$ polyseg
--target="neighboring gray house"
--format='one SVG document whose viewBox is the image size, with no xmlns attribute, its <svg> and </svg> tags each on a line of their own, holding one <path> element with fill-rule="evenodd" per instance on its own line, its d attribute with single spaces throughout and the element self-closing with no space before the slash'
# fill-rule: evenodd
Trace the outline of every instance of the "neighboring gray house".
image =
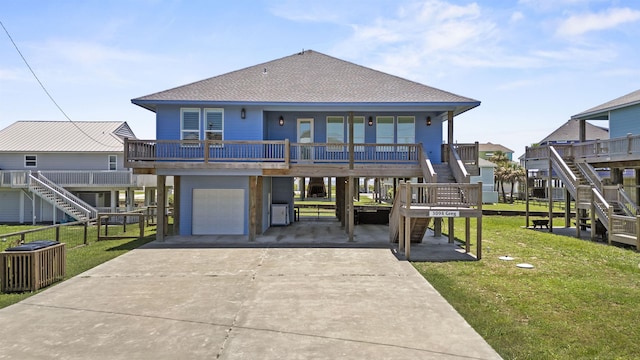
<svg viewBox="0 0 640 360">
<path fill-rule="evenodd" d="M 480 176 L 470 176 L 470 183 L 477 183 L 482 182 L 483 188 L 483 193 L 482 197 L 483 203 L 498 203 L 498 191 L 495 190 L 495 179 L 494 172 L 497 165 L 490 161 L 486 160 L 480 157 L 478 165 L 480 170 Z M 511 184 L 504 184 L 507 185 Z"/>
<path fill-rule="evenodd" d="M 125 137 L 136 138 L 126 122 L 107 121 L 97 122 L 41 121 L 18 121 L 0 131 L 0 223 L 58 222 L 95 217 L 98 210 L 116 211 L 119 205 L 119 192 L 126 192 L 127 207 L 133 207 L 133 189 L 145 186 L 143 177 L 134 176 L 129 169 L 124 168 L 123 145 Z M 149 184 L 155 185 L 155 178 L 149 178 Z"/>
</svg>

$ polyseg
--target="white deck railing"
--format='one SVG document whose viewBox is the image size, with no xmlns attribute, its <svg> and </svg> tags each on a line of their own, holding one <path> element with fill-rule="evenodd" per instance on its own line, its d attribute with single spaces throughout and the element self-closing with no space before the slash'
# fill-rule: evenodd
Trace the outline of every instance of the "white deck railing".
<svg viewBox="0 0 640 360">
<path fill-rule="evenodd" d="M 37 172 L 60 186 L 69 187 L 100 187 L 123 186 L 134 186 L 136 185 L 134 176 L 131 171 L 97 171 L 85 170 L 71 171 L 63 170 L 65 171 L 46 170 Z M 4 170 L 0 172 L 0 187 L 24 188 L 28 187 L 29 175 L 32 171 L 16 170 Z"/>
</svg>

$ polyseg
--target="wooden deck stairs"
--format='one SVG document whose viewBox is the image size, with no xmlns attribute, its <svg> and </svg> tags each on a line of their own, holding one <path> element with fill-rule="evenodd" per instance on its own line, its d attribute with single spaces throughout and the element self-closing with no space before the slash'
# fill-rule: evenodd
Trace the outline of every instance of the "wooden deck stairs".
<svg viewBox="0 0 640 360">
<path fill-rule="evenodd" d="M 96 219 L 98 211 L 79 198 L 45 177 L 41 175 L 29 175 L 29 189 L 30 191 L 66 214 L 77 220 L 85 220 Z"/>
<path fill-rule="evenodd" d="M 577 216 L 577 227 L 583 229 L 589 226 L 592 230 L 592 240 L 598 231 L 602 237 L 607 237 L 609 244 L 612 241 L 635 246 L 640 250 L 640 221 L 638 217 L 640 209 L 629 197 L 621 186 L 605 186 L 596 171 L 588 163 L 576 163 L 571 159 L 561 158 L 552 148 L 551 155 L 553 169 L 558 175 L 571 195 L 576 200 Z"/>
<path fill-rule="evenodd" d="M 412 243 L 421 243 L 428 229 L 432 222 L 432 218 L 411 218 L 411 231 L 410 238 Z M 437 175 L 437 183 L 446 184 L 456 183 L 455 179 L 448 163 L 442 163 L 440 164 L 434 164 L 433 167 Z M 458 191 L 445 189 L 442 191 L 438 191 L 438 200 L 444 203 L 459 202 L 456 200 L 460 199 L 461 195 Z M 390 241 L 395 243 L 398 242 L 399 235 L 398 222 L 391 220 L 390 223 Z M 397 207 L 399 193 L 394 200 L 394 206 L 391 211 L 392 217 Z"/>
</svg>

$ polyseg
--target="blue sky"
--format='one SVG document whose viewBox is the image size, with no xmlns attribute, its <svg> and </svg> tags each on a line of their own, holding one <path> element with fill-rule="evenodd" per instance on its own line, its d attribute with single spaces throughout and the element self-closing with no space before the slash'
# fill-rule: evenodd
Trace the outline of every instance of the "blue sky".
<svg viewBox="0 0 640 360">
<path fill-rule="evenodd" d="M 640 1 L 570 0 L 456 1 L 432 0 L 335 0 L 313 1 L 277 0 L 246 1 L 77 0 L 37 1 L 0 1 L 0 19 L 48 91 L 72 120 L 126 120 L 140 139 L 155 139 L 154 114 L 130 103 L 131 99 L 310 49 L 481 101 L 481 106 L 455 118 L 455 140 L 462 143 L 478 141 L 503 144 L 520 156 L 526 146 L 539 141 L 575 114 L 640 88 Z M 67 120 L 48 98 L 29 71 L 4 32 L 0 28 L 0 129 L 18 120 Z"/>
</svg>

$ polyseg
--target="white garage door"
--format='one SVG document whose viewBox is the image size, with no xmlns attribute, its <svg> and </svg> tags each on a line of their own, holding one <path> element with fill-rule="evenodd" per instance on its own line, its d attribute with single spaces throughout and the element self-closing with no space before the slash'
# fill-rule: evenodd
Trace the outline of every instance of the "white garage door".
<svg viewBox="0 0 640 360">
<path fill-rule="evenodd" d="M 193 189 L 192 235 L 242 235 L 244 232 L 244 218 L 245 190 L 241 189 Z"/>
</svg>

